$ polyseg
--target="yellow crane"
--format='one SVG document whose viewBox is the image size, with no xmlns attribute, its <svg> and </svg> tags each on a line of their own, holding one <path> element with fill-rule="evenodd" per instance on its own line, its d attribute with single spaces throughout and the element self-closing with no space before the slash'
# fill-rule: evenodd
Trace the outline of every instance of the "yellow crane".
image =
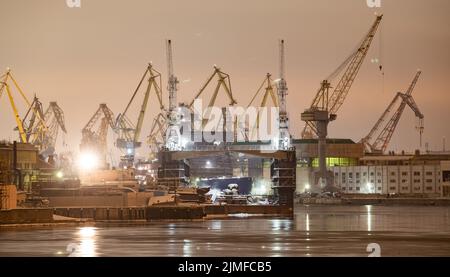
<svg viewBox="0 0 450 277">
<path fill-rule="evenodd" d="M 312 113 L 316 111 L 327 111 L 329 115 L 328 121 L 333 121 L 336 119 L 338 111 L 343 104 L 357 76 L 371 45 L 375 35 L 382 20 L 383 16 L 379 14 L 376 18 L 369 31 L 365 36 L 360 44 L 340 66 L 321 83 L 321 86 L 316 95 L 308 111 Z M 318 130 L 317 121 L 313 120 L 305 120 L 306 124 L 302 132 L 302 138 L 313 138 L 318 136 Z M 341 78 L 334 89 L 330 92 L 331 86 L 330 81 L 339 75 L 343 71 Z"/>
<path fill-rule="evenodd" d="M 247 108 L 251 107 L 256 100 L 262 93 L 264 91 L 260 104 L 257 108 L 269 107 L 269 100 L 271 100 L 271 104 L 275 107 L 279 107 L 279 103 L 276 88 L 273 84 L 274 82 L 270 73 L 267 73 L 266 76 L 247 106 Z M 252 129 L 251 137 L 254 137 L 254 133 L 260 126 L 260 111 L 258 111 L 256 122 Z M 245 136 L 248 140 L 248 133 L 247 130 Z"/>
<path fill-rule="evenodd" d="M 123 164 L 130 167 L 134 165 L 135 150 L 141 146 L 140 137 L 147 107 L 151 92 L 154 91 L 157 97 L 161 110 L 165 110 L 163 103 L 161 84 L 162 84 L 161 77 L 161 73 L 154 69 L 151 63 L 149 63 L 139 83 L 125 109 L 123 113 L 119 114 L 115 123 L 119 136 L 116 142 L 116 146 L 120 149 L 125 151 L 125 155 L 120 158 Z M 135 124 L 133 122 L 128 116 L 129 110 L 146 78 L 147 78 L 147 85 L 137 120 Z"/>
<path fill-rule="evenodd" d="M 49 130 L 46 126 L 45 121 L 42 115 L 32 104 L 28 99 L 16 80 L 13 75 L 9 68 L 4 75 L 0 76 L 0 98 L 5 90 L 8 96 L 9 100 L 13 113 L 16 123 L 19 134 L 19 138 L 22 143 L 30 143 L 29 136 L 27 136 L 27 130 L 22 119 L 21 118 L 16 104 L 14 99 L 13 92 L 12 88 L 15 88 L 24 101 L 26 105 L 37 121 L 35 124 L 40 125 L 42 132 L 46 132 Z M 9 83 L 12 82 L 12 84 Z"/>
<path fill-rule="evenodd" d="M 45 112 L 43 110 L 43 106 L 39 99 L 35 96 L 30 108 L 29 108 L 22 121 L 25 127 L 28 142 L 36 146 L 40 151 L 41 156 L 45 159 L 55 153 L 55 146 L 60 128 L 65 135 L 67 132 L 65 125 L 64 112 L 56 102 L 51 102 Z M 45 120 L 42 121 L 37 120 L 37 115 Z"/>
</svg>

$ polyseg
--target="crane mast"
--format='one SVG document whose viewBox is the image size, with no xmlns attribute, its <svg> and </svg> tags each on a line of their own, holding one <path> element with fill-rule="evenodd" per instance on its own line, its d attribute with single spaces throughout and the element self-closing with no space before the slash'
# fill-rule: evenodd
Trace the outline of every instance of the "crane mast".
<svg viewBox="0 0 450 277">
<path fill-rule="evenodd" d="M 168 129 L 167 134 L 166 147 L 171 151 L 176 151 L 181 150 L 181 139 L 180 128 L 179 124 L 180 116 L 177 110 L 178 106 L 177 101 L 177 86 L 179 82 L 177 78 L 174 74 L 173 63 L 172 44 L 171 40 L 166 40 L 166 52 L 167 58 L 168 76 L 169 74 L 168 83 L 169 100 L 168 123 Z"/>
<path fill-rule="evenodd" d="M 286 104 L 286 98 L 288 90 L 287 83 L 285 77 L 285 51 L 284 40 L 280 40 L 279 45 L 279 60 L 280 58 L 279 64 L 280 68 L 279 69 L 279 80 L 277 84 L 278 95 L 279 111 L 279 137 L 277 142 L 277 148 L 283 150 L 287 150 L 290 146 L 290 139 L 291 139 L 289 131 L 289 121 L 287 113 Z"/>
</svg>

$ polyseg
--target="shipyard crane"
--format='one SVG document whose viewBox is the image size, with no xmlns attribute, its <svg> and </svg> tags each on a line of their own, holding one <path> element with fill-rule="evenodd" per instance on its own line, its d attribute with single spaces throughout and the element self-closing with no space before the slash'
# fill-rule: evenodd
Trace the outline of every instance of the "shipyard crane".
<svg viewBox="0 0 450 277">
<path fill-rule="evenodd" d="M 106 168 L 107 166 L 106 160 L 107 152 L 107 143 L 108 127 L 109 127 L 116 132 L 115 127 L 114 115 L 112 111 L 108 108 L 106 104 L 100 104 L 98 109 L 85 126 L 82 130 L 82 138 L 80 146 L 81 155 L 89 156 L 90 157 L 95 156 L 99 161 L 101 167 Z M 98 125 L 97 129 L 94 128 Z"/>
<path fill-rule="evenodd" d="M 33 124 L 39 125 L 43 132 L 48 131 L 42 113 L 42 107 L 41 111 L 37 110 L 33 103 L 29 101 L 25 94 L 14 77 L 10 69 L 7 69 L 6 73 L 0 76 L 0 98 L 5 90 L 8 96 L 10 104 L 16 123 L 16 129 L 19 133 L 20 142 L 25 143 L 30 143 L 30 134 L 27 134 L 27 128 L 19 114 L 19 113 L 14 97 L 13 92 L 14 92 L 13 88 L 16 89 L 28 108 L 35 118 L 35 122 Z M 9 84 L 11 80 L 12 84 Z"/>
<path fill-rule="evenodd" d="M 366 36 L 363 38 L 362 42 L 340 66 L 321 83 L 321 86 L 316 95 L 308 111 L 328 111 L 328 121 L 332 121 L 336 119 L 338 111 L 343 104 L 355 80 L 367 54 L 384 15 L 378 15 Z M 313 120 L 307 120 L 302 133 L 302 138 L 310 138 L 317 137 L 318 133 L 317 122 Z M 331 84 L 330 81 L 339 75 L 345 68 L 345 70 L 340 80 L 330 95 Z"/>
<path fill-rule="evenodd" d="M 260 95 L 263 94 L 260 102 L 259 107 L 269 107 L 269 100 L 274 107 L 279 107 L 278 98 L 272 77 L 270 73 L 267 73 L 263 81 L 247 106 L 247 108 L 251 107 Z M 256 123 L 252 129 L 252 133 L 248 134 L 247 129 L 245 132 L 245 136 L 248 140 L 248 135 L 252 137 L 256 136 L 254 132 L 260 127 L 260 112 L 258 112 Z M 261 93 L 264 92 L 264 94 Z"/>
<path fill-rule="evenodd" d="M 56 102 L 51 102 L 44 114 L 42 104 L 36 96 L 35 97 L 30 107 L 22 121 L 25 127 L 27 139 L 28 142 L 36 146 L 40 151 L 40 155 L 45 159 L 55 153 L 55 146 L 60 128 L 64 133 L 68 133 L 65 126 L 64 115 L 63 111 Z M 37 115 L 45 120 L 42 121 L 37 120 Z"/>
<path fill-rule="evenodd" d="M 208 105 L 205 109 L 207 111 L 203 118 L 202 122 L 203 126 L 205 126 L 210 116 L 210 110 L 214 105 L 216 101 L 219 94 L 220 89 L 223 88 L 229 100 L 229 105 L 232 106 L 238 103 L 233 96 L 231 86 L 231 82 L 229 74 L 225 73 L 218 67 L 215 64 L 213 68 L 214 68 L 213 72 L 202 86 L 191 102 L 188 106 L 191 110 L 195 109 L 194 105 L 195 101 L 201 97 L 204 93 L 207 87 L 211 84 L 212 80 L 216 77 L 217 79 L 217 83 L 215 87 L 212 95 L 209 100 Z M 201 111 L 196 111 L 199 112 L 201 115 Z"/>
<path fill-rule="evenodd" d="M 167 115 L 168 123 L 165 146 L 169 151 L 178 151 L 182 149 L 180 121 L 181 116 L 178 110 L 177 94 L 179 81 L 178 80 L 174 73 L 173 59 L 172 42 L 171 40 L 166 40 L 166 53 L 167 63 L 168 81 L 167 88 L 169 95 L 169 110 Z"/>
<path fill-rule="evenodd" d="M 314 190 L 323 189 L 326 191 L 335 191 L 332 180 L 333 176 L 327 171 L 326 164 L 326 140 L 328 133 L 328 125 L 330 121 L 334 121 L 337 117 L 337 112 L 344 102 L 368 52 L 383 16 L 379 14 L 376 18 L 369 31 L 355 51 L 327 78 L 321 83 L 321 87 L 317 93 L 309 109 L 301 114 L 301 118 L 306 124 L 302 134 L 302 138 L 307 138 L 318 137 L 319 170 L 315 174 L 315 183 Z M 334 90 L 330 91 L 331 87 L 330 80 L 336 77 L 345 67 L 345 70 L 340 80 Z"/>
<path fill-rule="evenodd" d="M 287 83 L 285 77 L 285 51 L 284 40 L 280 40 L 279 45 L 279 60 L 280 58 L 279 67 L 280 65 L 279 74 L 279 79 L 277 83 L 278 96 L 279 110 L 279 116 L 278 120 L 279 126 L 279 136 L 276 142 L 277 149 L 286 150 L 290 148 L 291 142 L 290 143 L 291 137 L 289 131 L 289 120 L 287 112 L 286 104 L 286 100 L 288 90 Z"/>
<path fill-rule="evenodd" d="M 365 146 L 367 150 L 373 153 L 383 153 L 385 152 L 397 126 L 405 108 L 408 105 L 415 114 L 419 121 L 417 128 L 420 135 L 420 146 L 422 143 L 422 136 L 424 129 L 424 117 L 414 100 L 412 96 L 412 93 L 421 75 L 420 69 L 416 74 L 408 89 L 405 93 L 398 92 L 394 98 L 366 137 L 364 137 L 361 141 Z M 387 117 L 393 109 L 395 105 L 399 100 L 401 101 L 399 106 L 395 112 L 372 144 L 371 140 L 380 128 L 382 123 L 386 121 Z"/>
<path fill-rule="evenodd" d="M 152 159 L 157 157 L 155 155 L 161 148 L 161 147 L 165 145 L 167 125 L 167 117 L 164 113 L 160 112 L 154 119 L 151 128 L 150 134 L 148 137 L 147 143 L 149 146 L 151 151 L 150 155 Z"/>
<path fill-rule="evenodd" d="M 115 145 L 120 149 L 125 151 L 125 155 L 121 156 L 122 165 L 129 167 L 133 167 L 135 155 L 136 148 L 141 147 L 140 137 L 150 95 L 152 91 L 156 94 L 161 110 L 164 110 L 161 86 L 162 83 L 161 78 L 161 73 L 154 69 L 150 62 L 123 113 L 119 114 L 116 121 L 116 125 L 119 135 Z M 128 116 L 131 105 L 132 105 L 146 78 L 147 78 L 147 85 L 144 96 L 136 123 L 133 122 Z"/>
<path fill-rule="evenodd" d="M 43 108 L 43 105 L 37 96 L 35 95 L 31 104 L 23 119 L 22 120 L 24 128 L 26 132 L 27 142 L 35 141 L 39 141 L 43 142 L 45 138 L 45 132 L 43 128 L 45 126 L 44 121 L 37 121 L 37 114 L 40 118 L 45 119 Z"/>
</svg>

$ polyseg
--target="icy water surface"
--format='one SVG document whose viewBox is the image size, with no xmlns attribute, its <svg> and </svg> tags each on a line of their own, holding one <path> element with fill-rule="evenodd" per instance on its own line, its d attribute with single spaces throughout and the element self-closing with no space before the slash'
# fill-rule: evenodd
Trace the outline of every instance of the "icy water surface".
<svg viewBox="0 0 450 277">
<path fill-rule="evenodd" d="M 191 222 L 154 222 L 143 225 L 104 225 L 93 227 L 63 227 L 40 229 L 14 229 L 0 230 L 0 256 L 180 256 L 365 256 L 369 254 L 366 250 L 368 243 L 378 243 L 381 248 L 381 256 L 450 256 L 450 207 L 396 207 L 374 206 L 297 206 L 294 220 L 259 218 L 238 218 L 223 220 L 210 220 Z"/>
</svg>

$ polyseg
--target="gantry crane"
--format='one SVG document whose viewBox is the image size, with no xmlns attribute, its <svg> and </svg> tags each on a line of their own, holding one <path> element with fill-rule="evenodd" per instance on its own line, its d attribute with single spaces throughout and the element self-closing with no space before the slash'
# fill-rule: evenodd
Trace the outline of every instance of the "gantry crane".
<svg viewBox="0 0 450 277">
<path fill-rule="evenodd" d="M 151 92 L 154 91 L 158 99 L 161 111 L 165 109 L 163 103 L 161 85 L 162 84 L 161 77 L 161 73 L 154 69 L 151 62 L 146 69 L 139 83 L 132 96 L 123 113 L 119 114 L 115 123 L 119 136 L 116 142 L 116 145 L 119 149 L 124 150 L 125 154 L 121 157 L 121 161 L 124 166 L 133 167 L 136 148 L 140 148 L 141 144 L 140 137 L 147 107 Z M 131 106 L 143 83 L 147 77 L 147 85 L 144 96 L 136 123 L 129 119 L 128 114 Z"/>
<path fill-rule="evenodd" d="M 376 153 L 384 153 L 386 150 L 398 124 L 406 105 L 410 107 L 419 121 L 417 128 L 420 135 L 420 146 L 422 143 L 422 136 L 424 129 L 424 116 L 419 109 L 412 96 L 412 93 L 421 75 L 421 71 L 418 71 L 415 76 L 408 89 L 405 93 L 398 92 L 387 108 L 366 137 L 364 137 L 361 141 L 369 152 Z M 372 139 L 379 129 L 382 123 L 386 121 L 387 117 L 390 113 L 399 99 L 401 101 L 400 105 L 382 130 L 379 134 L 375 141 L 371 143 Z"/>
<path fill-rule="evenodd" d="M 301 114 L 301 118 L 306 124 L 302 134 L 302 138 L 318 137 L 318 145 L 319 169 L 316 173 L 316 177 L 314 190 L 323 189 L 327 191 L 333 191 L 334 189 L 331 175 L 327 172 L 326 163 L 326 141 L 328 129 L 328 125 L 330 121 L 334 121 L 337 117 L 337 112 L 342 105 L 356 77 L 367 54 L 383 16 L 381 15 L 376 17 L 375 21 L 357 49 L 325 80 L 321 83 L 321 87 L 316 95 L 310 108 Z M 338 75 L 344 68 L 346 68 L 339 82 L 335 88 L 330 94 L 331 85 L 330 80 Z"/>
<path fill-rule="evenodd" d="M 379 14 L 371 27 L 368 33 L 354 52 L 329 76 L 322 83 L 308 111 L 328 111 L 329 122 L 336 119 L 338 111 L 343 104 L 358 73 L 362 65 L 371 45 L 375 35 L 382 20 L 383 16 Z M 316 122 L 307 120 L 302 133 L 302 138 L 310 138 L 317 137 L 318 133 Z M 331 85 L 330 80 L 333 79 L 341 73 L 346 68 L 338 84 L 330 94 Z"/>
<path fill-rule="evenodd" d="M 13 76 L 9 68 L 6 73 L 0 76 L 0 98 L 4 91 L 7 93 L 13 113 L 16 123 L 16 128 L 19 133 L 19 138 L 22 143 L 29 143 L 35 141 L 35 137 L 43 136 L 48 130 L 42 111 L 42 105 L 39 106 L 34 103 L 30 102 L 16 80 Z M 15 102 L 12 89 L 14 86 L 17 91 L 24 101 L 26 105 L 29 109 L 29 113 L 33 114 L 33 126 L 39 126 L 40 132 L 39 134 L 34 134 L 28 130 L 22 118 L 20 117 L 18 109 Z M 41 148 L 40 148 L 39 151 L 46 150 Z M 12 85 L 10 85 L 10 81 L 12 81 Z M 40 144 L 36 146 L 41 147 Z"/>
<path fill-rule="evenodd" d="M 81 153 L 93 153 L 98 156 L 101 162 L 101 166 L 105 168 L 107 164 L 106 162 L 107 150 L 107 143 L 108 127 L 115 131 L 115 126 L 114 115 L 112 111 L 108 108 L 106 104 L 101 104 L 97 110 L 82 130 L 82 138 L 80 148 Z M 98 123 L 98 129 L 95 128 Z"/>
</svg>

